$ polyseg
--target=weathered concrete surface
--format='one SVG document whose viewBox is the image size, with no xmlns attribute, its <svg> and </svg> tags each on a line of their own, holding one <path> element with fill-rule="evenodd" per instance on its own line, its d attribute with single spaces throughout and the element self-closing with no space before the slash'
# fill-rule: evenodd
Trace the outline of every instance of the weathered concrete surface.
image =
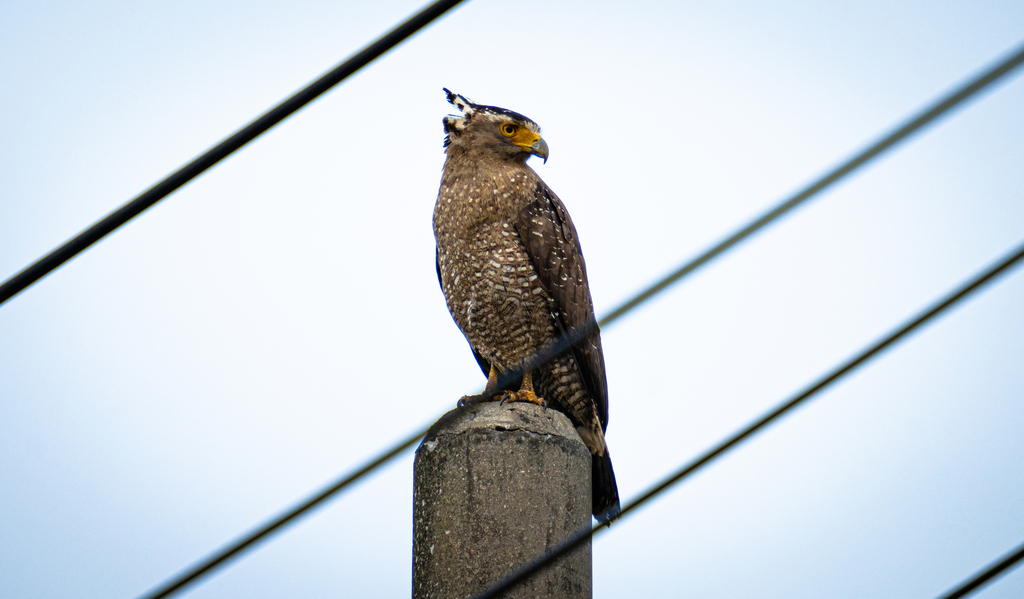
<svg viewBox="0 0 1024 599">
<path fill-rule="evenodd" d="M 591 523 L 591 456 L 567 418 L 560 412 L 526 403 L 503 404 L 488 402 L 446 414 L 430 430 L 416 452 L 414 490 L 413 599 L 463 599 L 478 592 L 573 531 Z M 591 597 L 591 550 L 589 542 L 544 571 L 511 590 L 505 597 L 587 599 Z"/>
</svg>

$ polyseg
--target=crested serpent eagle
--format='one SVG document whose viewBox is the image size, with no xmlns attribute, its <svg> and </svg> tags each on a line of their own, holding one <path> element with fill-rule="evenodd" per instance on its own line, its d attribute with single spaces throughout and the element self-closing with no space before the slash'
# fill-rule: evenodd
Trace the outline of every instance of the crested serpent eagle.
<svg viewBox="0 0 1024 599">
<path fill-rule="evenodd" d="M 497 107 L 476 104 L 446 89 L 447 98 L 462 114 L 444 117 L 446 159 L 433 219 L 437 247 L 436 262 L 438 278 L 452 316 L 466 338 L 488 381 L 484 395 L 465 398 L 469 402 L 499 395 L 507 401 L 530 401 L 559 410 L 569 418 L 592 455 L 592 509 L 600 520 L 616 514 L 619 504 L 616 484 L 604 435 L 608 420 L 607 386 L 599 331 L 595 330 L 568 350 L 528 372 L 506 389 L 498 389 L 498 374 L 514 369 L 522 360 L 573 327 L 586 325 L 594 315 L 584 260 L 576 230 L 563 203 L 527 164 L 529 156 L 548 157 L 548 147 L 536 123 L 521 114 Z"/>
</svg>

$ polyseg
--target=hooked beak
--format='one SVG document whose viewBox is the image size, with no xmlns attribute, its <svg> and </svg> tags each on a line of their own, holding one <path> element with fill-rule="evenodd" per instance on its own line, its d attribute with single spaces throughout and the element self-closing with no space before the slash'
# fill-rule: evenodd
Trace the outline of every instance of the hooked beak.
<svg viewBox="0 0 1024 599">
<path fill-rule="evenodd" d="M 529 148 L 531 154 L 541 157 L 545 163 L 549 155 L 549 151 L 548 146 L 543 138 L 538 137 L 538 138 Z"/>
</svg>

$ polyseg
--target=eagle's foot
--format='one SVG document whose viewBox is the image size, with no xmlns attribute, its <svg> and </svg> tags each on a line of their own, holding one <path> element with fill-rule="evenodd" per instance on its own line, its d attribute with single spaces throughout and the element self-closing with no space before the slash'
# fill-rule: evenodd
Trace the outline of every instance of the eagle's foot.
<svg viewBox="0 0 1024 599">
<path fill-rule="evenodd" d="M 543 398 L 539 398 L 532 390 L 522 390 L 522 389 L 517 392 L 506 392 L 502 398 L 502 402 L 529 402 L 546 408 L 546 402 Z"/>
<path fill-rule="evenodd" d="M 494 399 L 484 394 L 478 394 L 476 395 L 466 395 L 459 399 L 457 403 L 457 407 L 460 408 Z"/>
</svg>

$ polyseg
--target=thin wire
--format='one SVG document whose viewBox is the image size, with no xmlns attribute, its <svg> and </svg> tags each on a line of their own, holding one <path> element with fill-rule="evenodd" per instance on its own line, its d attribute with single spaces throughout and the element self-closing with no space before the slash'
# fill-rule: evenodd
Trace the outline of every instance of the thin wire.
<svg viewBox="0 0 1024 599">
<path fill-rule="evenodd" d="M 682 278 L 701 267 L 796 206 L 841 179 L 897 143 L 936 119 L 1007 74 L 1024 61 L 1024 45 L 1017 52 L 948 94 L 863 151 L 834 169 L 799 193 L 739 230 L 667 276 L 642 291 L 597 322 L 592 319 L 570 330 L 523 361 L 519 366 L 500 376 L 497 388 L 502 389 L 524 373 L 598 330 L 599 326 L 609 325 Z M 301 516 L 310 509 L 331 497 L 388 462 L 425 435 L 430 427 L 425 427 L 409 436 L 404 441 L 380 454 L 365 467 L 315 496 L 316 500 L 304 503 L 223 549 L 172 579 L 181 580 L 193 572 L 200 572 L 196 577 L 207 573 L 241 551 Z M 143 599 L 156 599 L 168 595 L 143 595 Z M 167 583 L 158 588 L 166 588 L 172 583 Z M 216 559 L 223 554 L 225 559 Z"/>
<path fill-rule="evenodd" d="M 965 582 L 937 599 L 958 599 L 969 595 L 989 582 L 1017 565 L 1020 560 L 1024 559 L 1024 544 L 1022 544 L 1003 558 L 987 567 Z"/>
<path fill-rule="evenodd" d="M 906 121 L 903 124 L 806 187 L 665 277 L 641 293 L 619 306 L 600 321 L 601 325 L 609 324 L 662 291 L 683 277 L 707 263 L 794 208 L 818 194 L 844 177 L 933 122 L 1017 68 L 1024 62 L 1024 43 L 1007 57 L 993 65 Z"/>
<path fill-rule="evenodd" d="M 625 506 L 614 518 L 591 527 L 584 527 L 572 533 L 529 562 L 510 573 L 474 597 L 474 599 L 490 599 L 505 591 L 568 552 L 588 541 L 598 532 L 630 513 L 749 438 L 835 382 L 865 363 L 996 277 L 1006 272 L 1024 257 L 1024 242 L 1013 251 L 894 330 L 855 356 L 744 428 L 724 440 L 655 485 Z"/>
<path fill-rule="evenodd" d="M 319 506 L 327 499 L 414 445 L 424 436 L 426 428 L 407 438 L 401 443 L 367 463 L 361 468 L 331 484 L 299 504 L 267 522 L 256 529 L 214 553 L 140 597 L 140 599 L 160 599 L 168 597 L 189 585 L 280 529 L 302 515 Z"/>
<path fill-rule="evenodd" d="M 302 108 L 460 3 L 465 0 L 437 0 L 299 91 L 195 159 L 35 262 L 0 285 L 0 306 L 4 303 L 107 235 L 123 225 L 254 139 Z"/>
</svg>

